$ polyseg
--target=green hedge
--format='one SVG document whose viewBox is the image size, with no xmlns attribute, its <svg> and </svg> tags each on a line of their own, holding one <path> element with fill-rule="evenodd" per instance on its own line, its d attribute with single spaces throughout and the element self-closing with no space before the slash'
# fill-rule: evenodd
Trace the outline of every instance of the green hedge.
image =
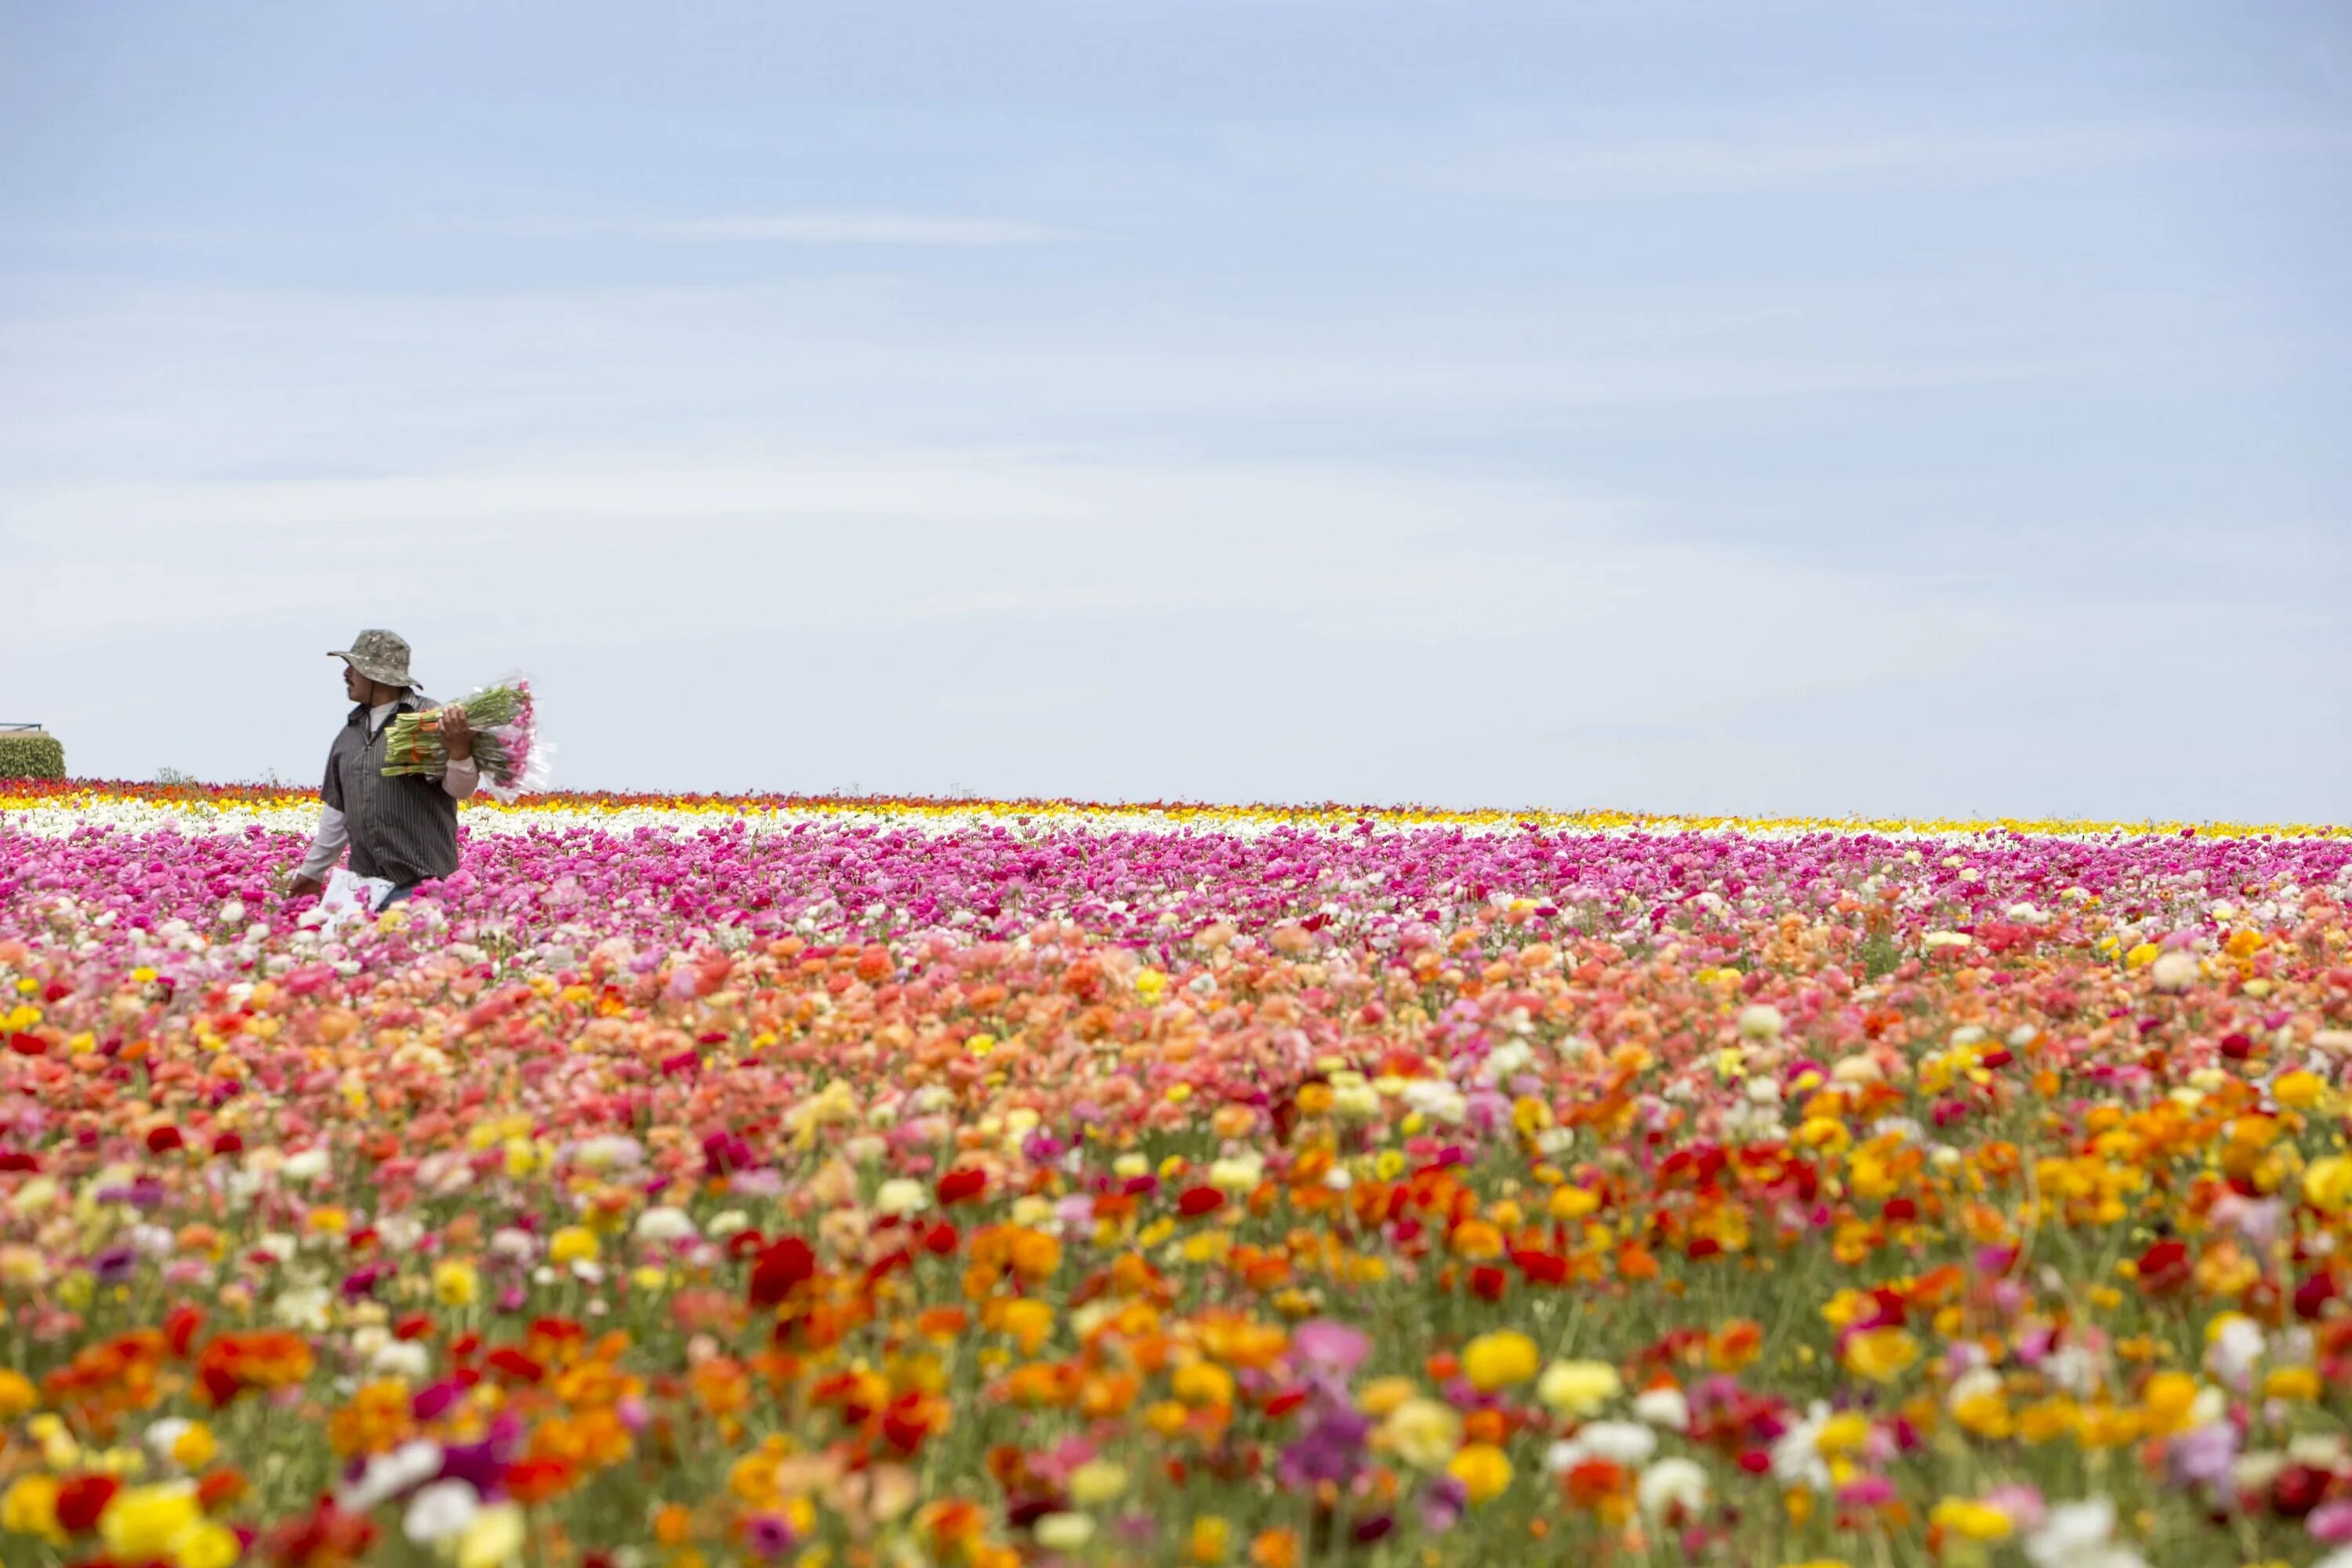
<svg viewBox="0 0 2352 1568">
<path fill-rule="evenodd" d="M 63 745 L 56 737 L 40 733 L 0 733 L 0 778 L 40 778 L 61 779 L 66 776 Z"/>
</svg>

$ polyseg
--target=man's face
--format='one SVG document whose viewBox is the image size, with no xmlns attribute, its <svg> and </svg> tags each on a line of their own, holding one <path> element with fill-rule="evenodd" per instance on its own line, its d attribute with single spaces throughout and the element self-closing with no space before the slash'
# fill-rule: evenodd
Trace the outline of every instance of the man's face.
<svg viewBox="0 0 2352 1568">
<path fill-rule="evenodd" d="M 347 698 L 354 702 L 362 702 L 369 699 L 373 683 L 347 660 L 344 671 Z"/>
</svg>

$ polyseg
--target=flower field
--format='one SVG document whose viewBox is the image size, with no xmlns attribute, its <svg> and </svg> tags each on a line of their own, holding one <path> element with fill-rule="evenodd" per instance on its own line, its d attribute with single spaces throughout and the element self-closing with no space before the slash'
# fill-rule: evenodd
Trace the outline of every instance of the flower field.
<svg viewBox="0 0 2352 1568">
<path fill-rule="evenodd" d="M 2352 1564 L 2351 832 L 2336 828 L 1691 821 L 1581 815 L 559 795 L 468 805 L 464 868 L 383 918 L 338 927 L 278 895 L 317 809 L 299 793 L 0 783 L 0 1560 L 199 1568 L 354 1561 L 556 1568 L 817 1565 L 1477 1563 Z"/>
</svg>

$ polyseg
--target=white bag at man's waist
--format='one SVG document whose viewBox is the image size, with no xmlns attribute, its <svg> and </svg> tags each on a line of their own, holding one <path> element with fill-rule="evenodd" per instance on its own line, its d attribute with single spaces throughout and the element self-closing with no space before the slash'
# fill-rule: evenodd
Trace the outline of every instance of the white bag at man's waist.
<svg viewBox="0 0 2352 1568">
<path fill-rule="evenodd" d="M 394 886 L 388 879 L 359 877 L 346 868 L 337 868 L 332 873 L 321 897 L 319 907 L 334 922 L 366 916 L 379 910 Z"/>
</svg>

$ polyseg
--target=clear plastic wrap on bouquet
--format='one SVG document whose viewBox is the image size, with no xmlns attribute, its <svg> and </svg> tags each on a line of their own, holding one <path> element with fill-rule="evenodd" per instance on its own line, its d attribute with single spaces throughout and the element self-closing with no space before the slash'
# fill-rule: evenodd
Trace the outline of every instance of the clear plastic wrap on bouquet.
<svg viewBox="0 0 2352 1568">
<path fill-rule="evenodd" d="M 546 788 L 551 780 L 553 746 L 537 734 L 534 700 L 528 675 L 515 670 L 488 685 L 478 688 L 461 701 L 473 733 L 473 755 L 480 770 L 482 790 L 508 805 L 523 794 Z M 442 776 L 449 763 L 433 710 L 395 716 L 387 745 L 384 775 Z"/>
</svg>

